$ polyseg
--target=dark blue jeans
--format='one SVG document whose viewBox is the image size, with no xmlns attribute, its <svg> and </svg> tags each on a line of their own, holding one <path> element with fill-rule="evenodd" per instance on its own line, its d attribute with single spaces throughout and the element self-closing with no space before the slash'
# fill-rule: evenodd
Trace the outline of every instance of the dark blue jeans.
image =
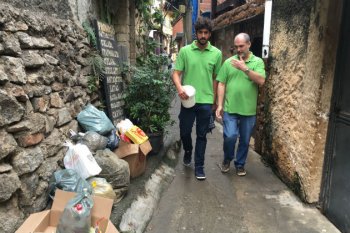
<svg viewBox="0 0 350 233">
<path fill-rule="evenodd" d="M 239 143 L 236 156 L 235 162 L 235 167 L 244 167 L 246 160 L 249 147 L 249 141 L 255 125 L 256 120 L 256 116 L 244 116 L 237 114 L 230 114 L 225 111 L 223 115 L 224 137 L 224 161 L 232 161 L 234 158 L 235 147 L 237 139 L 239 135 Z"/>
<path fill-rule="evenodd" d="M 204 166 L 204 156 L 206 148 L 207 141 L 206 134 L 208 133 L 208 129 L 210 121 L 210 117 L 212 113 L 212 104 L 196 104 L 191 108 L 184 108 L 181 104 L 181 108 L 179 116 L 180 124 L 180 135 L 183 145 L 184 151 L 192 151 L 193 148 L 192 143 L 192 139 L 191 135 L 194 122 L 196 119 L 196 141 L 194 157 L 195 163 L 195 167 L 199 167 Z"/>
</svg>

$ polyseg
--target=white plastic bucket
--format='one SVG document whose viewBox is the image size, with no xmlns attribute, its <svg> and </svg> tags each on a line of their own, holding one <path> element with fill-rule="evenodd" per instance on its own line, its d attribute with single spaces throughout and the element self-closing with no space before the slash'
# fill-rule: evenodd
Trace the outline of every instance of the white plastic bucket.
<svg viewBox="0 0 350 233">
<path fill-rule="evenodd" d="M 195 95 L 196 91 L 194 87 L 189 85 L 185 85 L 184 87 L 183 85 L 183 88 L 185 92 L 185 93 L 190 97 L 186 100 L 181 99 L 182 105 L 186 108 L 190 108 L 194 106 L 196 102 L 195 99 Z"/>
</svg>

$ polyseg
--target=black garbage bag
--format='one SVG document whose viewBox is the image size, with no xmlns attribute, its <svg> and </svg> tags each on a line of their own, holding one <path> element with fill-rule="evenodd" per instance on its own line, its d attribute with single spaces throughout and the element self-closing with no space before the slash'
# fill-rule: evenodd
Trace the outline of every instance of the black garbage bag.
<svg viewBox="0 0 350 233">
<path fill-rule="evenodd" d="M 120 140 L 116 133 L 116 129 L 114 129 L 114 131 L 113 129 L 108 137 L 108 142 L 106 147 L 112 151 L 116 149 L 119 145 L 119 142 Z"/>
</svg>

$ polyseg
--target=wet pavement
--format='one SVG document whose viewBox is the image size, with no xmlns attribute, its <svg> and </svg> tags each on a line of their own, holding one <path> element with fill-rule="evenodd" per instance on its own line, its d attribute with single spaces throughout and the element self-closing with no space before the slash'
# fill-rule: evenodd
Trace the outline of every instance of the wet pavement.
<svg viewBox="0 0 350 233">
<path fill-rule="evenodd" d="M 160 201 L 156 207 L 151 209 L 154 213 L 146 228 L 145 233 L 173 233 L 177 232 L 196 233 L 302 233 L 335 233 L 340 232 L 314 207 L 303 204 L 272 171 L 261 162 L 260 155 L 250 150 L 246 167 L 248 174 L 244 177 L 240 177 L 235 174 L 235 170 L 231 163 L 231 170 L 223 175 L 217 165 L 222 159 L 222 126 L 217 123 L 212 135 L 208 133 L 208 142 L 206 155 L 205 168 L 207 180 L 203 181 L 196 180 L 193 167 L 189 168 L 182 165 L 182 151 L 178 154 L 179 158 L 173 173 L 174 179 L 161 194 Z"/>
</svg>

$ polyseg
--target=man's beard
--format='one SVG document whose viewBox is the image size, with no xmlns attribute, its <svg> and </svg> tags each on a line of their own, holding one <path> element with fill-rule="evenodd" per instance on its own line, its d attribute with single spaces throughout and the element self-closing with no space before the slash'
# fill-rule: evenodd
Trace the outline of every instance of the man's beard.
<svg viewBox="0 0 350 233">
<path fill-rule="evenodd" d="M 202 45 L 206 45 L 208 41 L 207 39 L 201 38 L 203 39 L 200 39 L 199 38 L 198 43 Z M 206 41 L 204 43 L 201 41 Z"/>
<path fill-rule="evenodd" d="M 243 59 L 245 59 L 247 56 L 249 52 L 249 51 L 245 52 L 242 52 L 238 53 L 238 56 Z"/>
</svg>

